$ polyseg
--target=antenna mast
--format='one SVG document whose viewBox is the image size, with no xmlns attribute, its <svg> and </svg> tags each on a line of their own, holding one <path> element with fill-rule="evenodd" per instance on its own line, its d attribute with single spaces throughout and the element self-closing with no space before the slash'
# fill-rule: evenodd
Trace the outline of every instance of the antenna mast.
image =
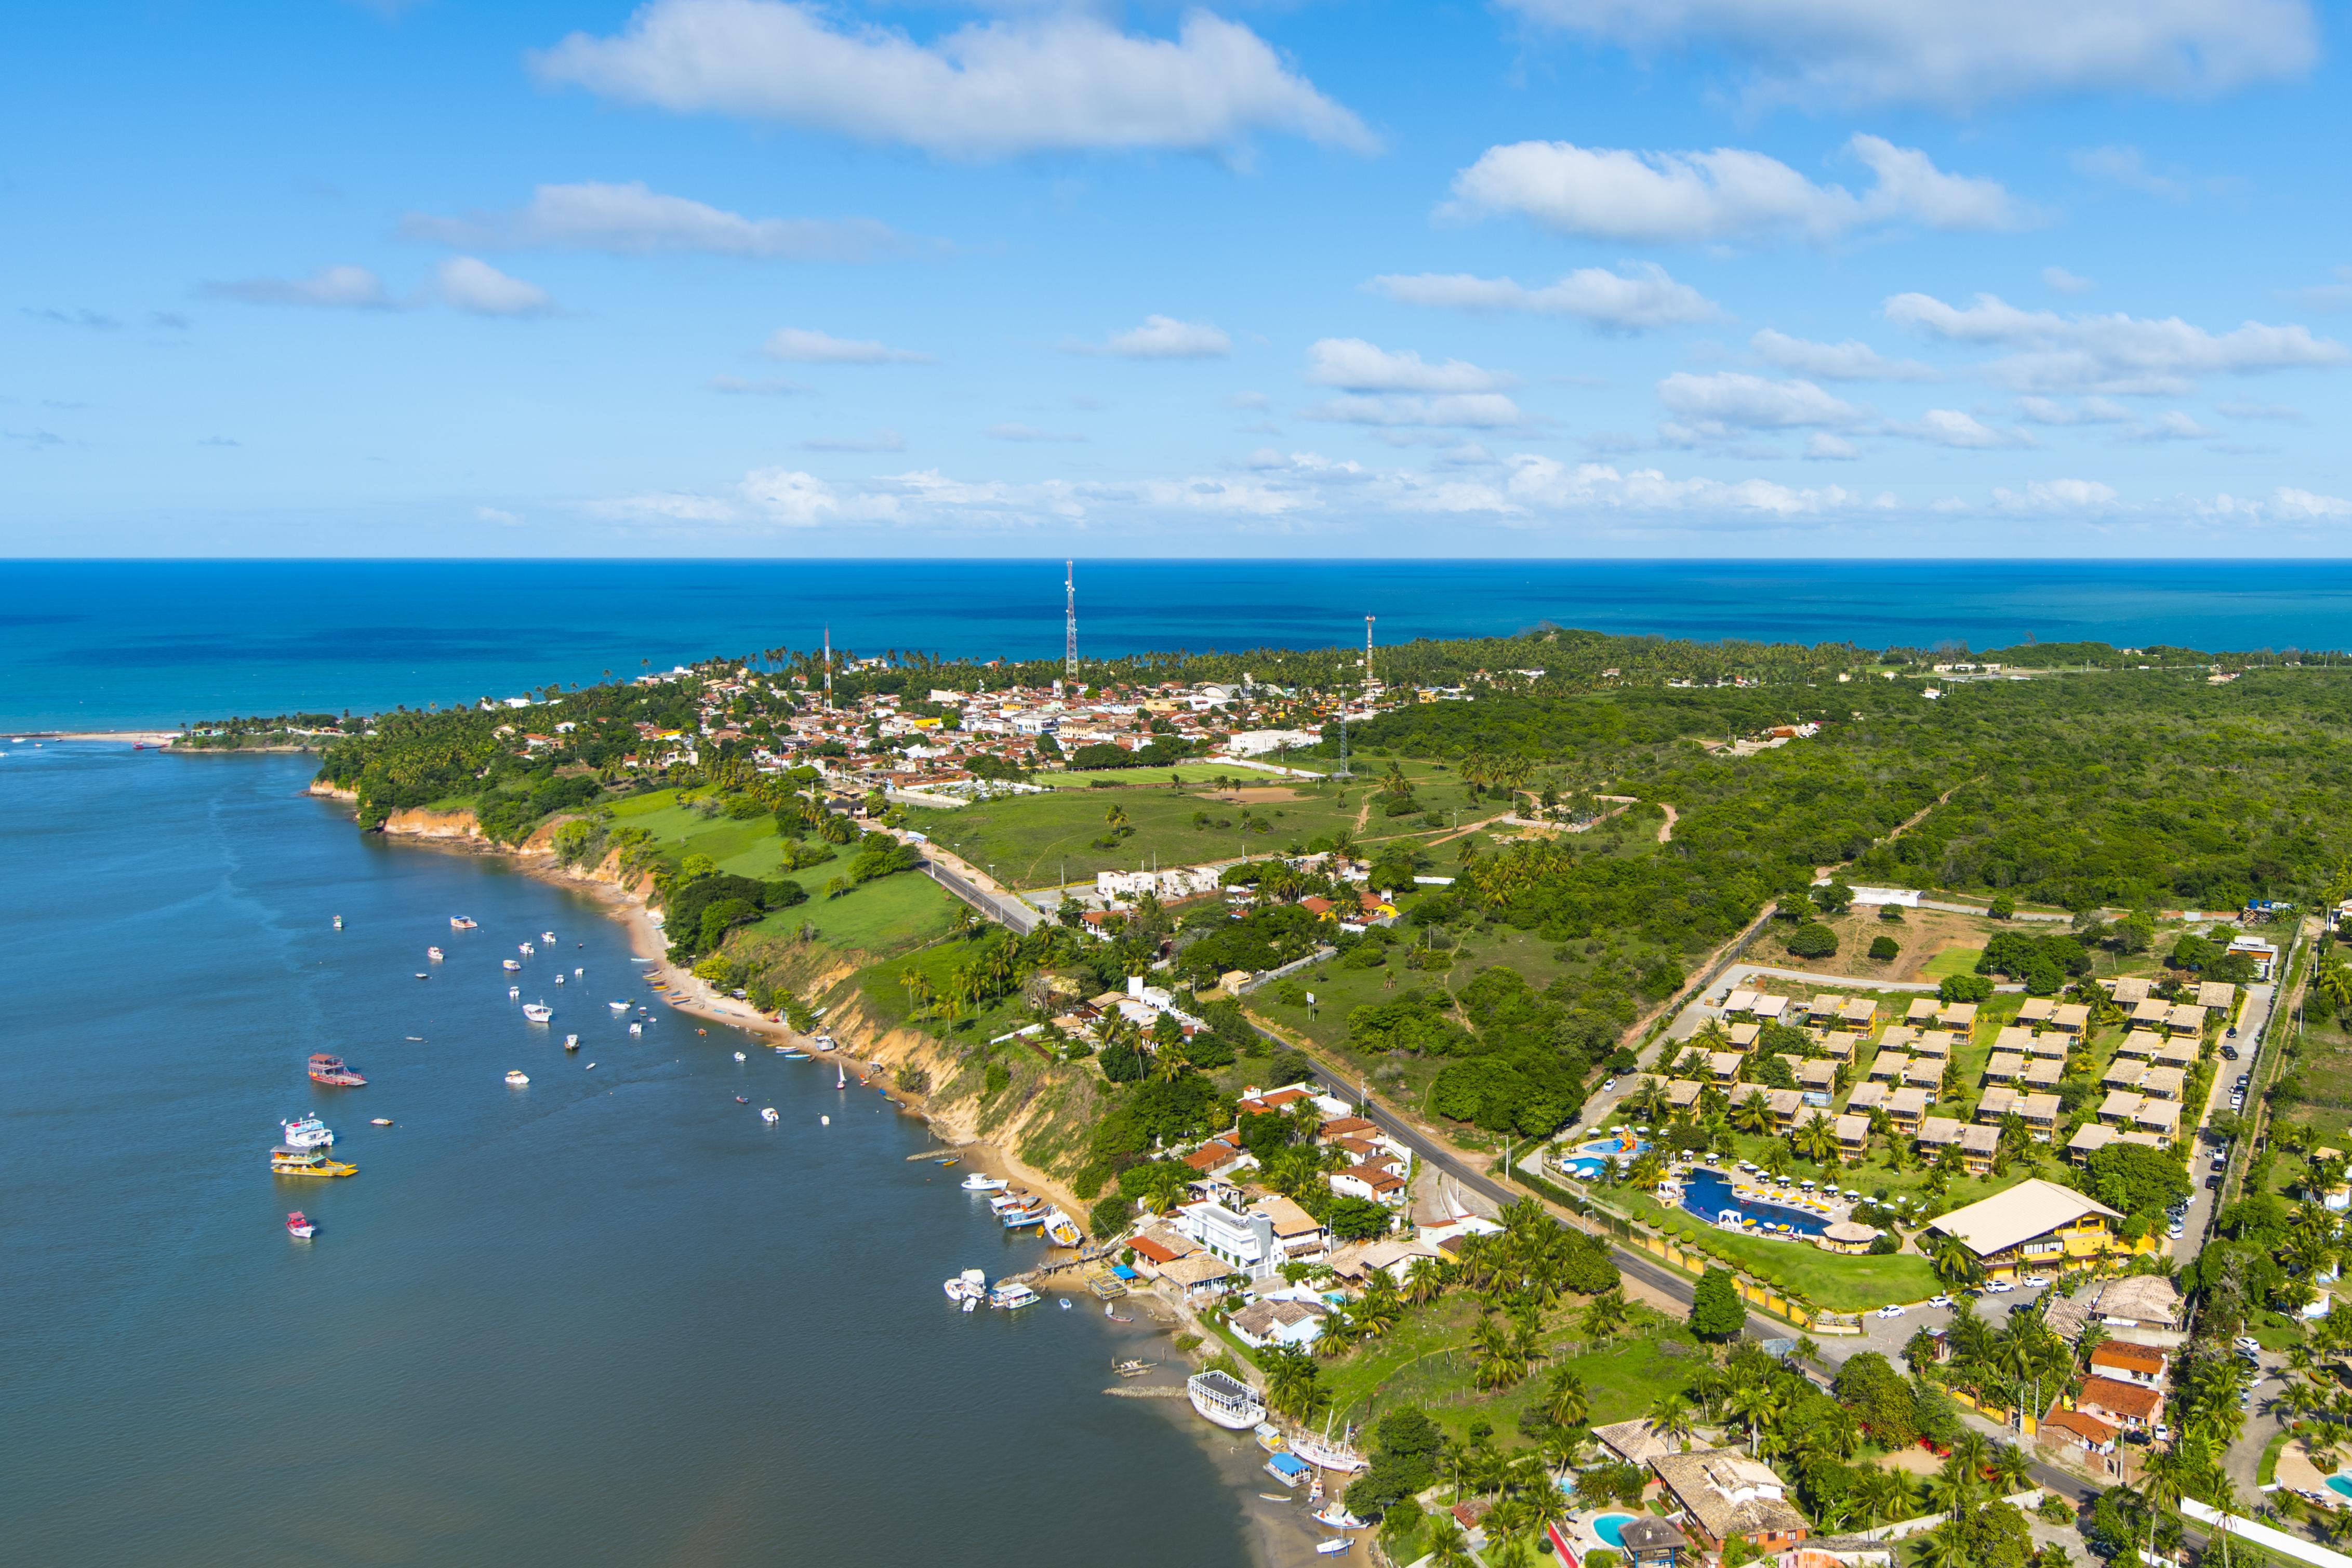
<svg viewBox="0 0 2352 1568">
<path fill-rule="evenodd" d="M 833 706 L 833 680 L 828 623 L 824 629 L 824 705 L 829 711 Z"/>
<path fill-rule="evenodd" d="M 1366 628 L 1365 654 L 1363 665 L 1365 683 L 1368 687 L 1374 682 L 1373 663 L 1373 625 L 1375 617 L 1370 614 L 1364 617 Z"/>
<path fill-rule="evenodd" d="M 1074 561 L 1066 560 L 1066 680 L 1074 696 L 1077 686 L 1078 668 L 1075 605 Z"/>
</svg>

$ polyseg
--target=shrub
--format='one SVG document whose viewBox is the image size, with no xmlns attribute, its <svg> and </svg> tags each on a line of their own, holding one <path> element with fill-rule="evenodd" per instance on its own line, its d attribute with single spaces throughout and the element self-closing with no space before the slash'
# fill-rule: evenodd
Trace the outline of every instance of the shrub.
<svg viewBox="0 0 2352 1568">
<path fill-rule="evenodd" d="M 993 1098 L 1009 1086 L 1011 1078 L 1010 1069 L 1002 1062 L 991 1062 L 985 1069 L 983 1080 L 983 1098 Z"/>
<path fill-rule="evenodd" d="M 1938 997 L 1948 1003 L 1966 1002 L 1981 1003 L 1989 1001 L 1993 994 L 1994 984 L 1989 976 L 1974 974 L 1947 975 L 1939 984 Z"/>
<path fill-rule="evenodd" d="M 1134 1212 L 1134 1201 L 1121 1193 L 1112 1193 L 1097 1200 L 1089 1210 L 1088 1230 L 1097 1241 L 1108 1240 L 1125 1229 Z"/>
<path fill-rule="evenodd" d="M 1786 943 L 1789 952 L 1793 955 L 1805 958 L 1821 958 L 1833 955 L 1838 950 L 1837 937 L 1831 928 L 1818 921 L 1808 921 L 1800 923 L 1789 935 Z"/>
<path fill-rule="evenodd" d="M 1902 923 L 1906 920 L 1902 905 L 1891 902 L 1879 905 L 1878 918 L 1882 921 L 1891 923 Z"/>
<path fill-rule="evenodd" d="M 1874 939 L 1868 950 L 1868 955 L 1872 960 L 1883 962 L 1892 960 L 1899 954 L 1900 945 L 1890 936 L 1881 934 Z"/>
</svg>

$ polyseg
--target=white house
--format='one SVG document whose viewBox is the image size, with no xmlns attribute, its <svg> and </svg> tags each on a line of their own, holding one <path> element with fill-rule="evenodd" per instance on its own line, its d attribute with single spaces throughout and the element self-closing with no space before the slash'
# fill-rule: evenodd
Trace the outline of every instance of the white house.
<svg viewBox="0 0 2352 1568">
<path fill-rule="evenodd" d="M 1319 1336 L 1328 1310 L 1316 1303 L 1292 1300 L 1262 1300 L 1233 1314 L 1226 1322 L 1235 1336 L 1255 1350 L 1273 1342 L 1300 1348 L 1310 1344 Z"/>
<path fill-rule="evenodd" d="M 1176 1212 L 1174 1222 L 1179 1229 L 1202 1246 L 1206 1252 L 1250 1279 L 1264 1279 L 1277 1270 L 1282 1257 L 1272 1218 L 1264 1213 L 1239 1214 L 1213 1202 L 1181 1205 Z"/>
</svg>

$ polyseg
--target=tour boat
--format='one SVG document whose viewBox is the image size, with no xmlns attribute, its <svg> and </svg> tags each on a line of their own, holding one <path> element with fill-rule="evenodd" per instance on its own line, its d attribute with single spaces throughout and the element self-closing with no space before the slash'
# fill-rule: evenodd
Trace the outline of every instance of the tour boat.
<svg viewBox="0 0 2352 1568">
<path fill-rule="evenodd" d="M 780 1114 L 773 1107 L 762 1108 L 761 1115 L 762 1121 L 772 1125 L 780 1121 Z"/>
<path fill-rule="evenodd" d="M 978 1172 L 972 1172 L 961 1184 L 963 1190 L 973 1192 L 992 1193 L 1003 1191 L 1008 1184 L 1003 1179 L 989 1176 Z"/>
<path fill-rule="evenodd" d="M 1295 1489 L 1306 1481 L 1312 1472 L 1307 1466 L 1290 1454 L 1284 1453 L 1272 1455 L 1261 1468 L 1286 1487 Z"/>
<path fill-rule="evenodd" d="M 292 1211 L 287 1215 L 285 1223 L 288 1233 L 295 1239 L 309 1240 L 315 1235 L 316 1226 L 309 1221 L 301 1211 Z"/>
<path fill-rule="evenodd" d="M 1213 1424 L 1233 1431 L 1248 1431 L 1265 1420 L 1266 1411 L 1261 1398 L 1248 1385 L 1223 1372 L 1213 1371 L 1193 1374 L 1186 1383 L 1187 1394 L 1195 1411 Z"/>
<path fill-rule="evenodd" d="M 534 955 L 535 949 L 532 943 L 526 942 L 519 944 L 518 951 L 525 956 Z"/>
<path fill-rule="evenodd" d="M 1349 1552 L 1355 1542 L 1350 1537 L 1336 1537 L 1318 1542 L 1314 1550 L 1318 1555 L 1338 1555 Z"/>
<path fill-rule="evenodd" d="M 308 1075 L 313 1082 L 334 1087 L 362 1087 L 368 1081 L 361 1075 L 348 1067 L 340 1057 L 320 1052 L 309 1058 Z"/>
<path fill-rule="evenodd" d="M 543 1004 L 525 1004 L 522 1009 L 523 1014 L 528 1021 L 537 1024 L 545 1024 L 551 1021 L 553 1016 L 552 1008 Z"/>
<path fill-rule="evenodd" d="M 1045 1210 L 1041 1206 L 1035 1208 L 1012 1210 L 1003 1215 L 1002 1223 L 1006 1229 L 1026 1228 L 1031 1226 L 1041 1225 L 1045 1217 Z"/>
<path fill-rule="evenodd" d="M 989 1294 L 989 1303 L 993 1308 L 1011 1310 L 1035 1304 L 1044 1299 L 1027 1285 L 1017 1281 L 1000 1282 Z"/>
<path fill-rule="evenodd" d="M 740 1062 L 747 1060 L 746 1053 L 742 1051 L 739 1050 L 733 1053 L 733 1058 L 736 1061 Z"/>
<path fill-rule="evenodd" d="M 1004 1192 L 990 1200 L 992 1210 L 1000 1215 L 1010 1210 L 1027 1207 L 1036 1201 L 1033 1196 L 1024 1193 Z"/>
<path fill-rule="evenodd" d="M 956 1277 L 944 1281 L 944 1290 L 950 1300 L 961 1301 L 984 1297 L 988 1294 L 985 1271 L 978 1268 L 967 1268 Z"/>
<path fill-rule="evenodd" d="M 575 1034 L 567 1034 L 563 1048 L 568 1052 L 577 1051 L 579 1045 L 579 1037 Z"/>
<path fill-rule="evenodd" d="M 445 954 L 442 949 L 436 946 L 428 946 L 428 961 L 433 962 L 444 962 Z"/>
<path fill-rule="evenodd" d="M 393 1119 L 382 1117 L 371 1119 L 371 1124 L 382 1127 L 389 1127 L 394 1125 Z"/>
<path fill-rule="evenodd" d="M 452 930 L 469 930 L 477 928 L 478 922 L 469 918 L 461 916 L 453 916 L 448 920 Z"/>
<path fill-rule="evenodd" d="M 1289 1450 L 1307 1462 L 1319 1468 L 1350 1472 L 1366 1468 L 1367 1461 L 1339 1442 L 1335 1442 L 1327 1436 L 1302 1435 L 1290 1439 Z"/>
<path fill-rule="evenodd" d="M 1083 1234 L 1069 1215 L 1057 1207 L 1049 1210 L 1045 1219 L 1045 1233 L 1055 1245 L 1066 1247 L 1077 1247 L 1083 1244 Z"/>
<path fill-rule="evenodd" d="M 521 967 L 520 962 L 514 959 L 502 960 L 502 968 L 509 972 L 519 972 Z"/>
<path fill-rule="evenodd" d="M 331 1146 L 335 1140 L 333 1132 L 318 1118 L 312 1116 L 281 1121 L 286 1145 L 299 1149 L 322 1148 Z"/>
<path fill-rule="evenodd" d="M 334 1161 L 317 1149 L 300 1149 L 280 1146 L 270 1150 L 272 1173 L 305 1177 L 343 1177 L 356 1173 L 356 1166 Z"/>
<path fill-rule="evenodd" d="M 527 1075 L 519 1069 L 511 1069 L 505 1074 L 505 1080 L 509 1085 L 518 1087 L 529 1085 L 530 1080 Z"/>
</svg>

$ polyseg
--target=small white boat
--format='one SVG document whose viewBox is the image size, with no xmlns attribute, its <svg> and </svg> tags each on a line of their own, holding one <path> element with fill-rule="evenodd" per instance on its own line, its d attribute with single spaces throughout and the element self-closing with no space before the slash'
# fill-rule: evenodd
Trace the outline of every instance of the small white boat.
<svg viewBox="0 0 2352 1568">
<path fill-rule="evenodd" d="M 845 1075 L 841 1066 L 837 1064 L 836 1074 L 836 1089 L 845 1089 Z"/>
<path fill-rule="evenodd" d="M 1350 1551 L 1354 1542 L 1353 1538 L 1339 1537 L 1318 1542 L 1314 1551 L 1319 1555 L 1334 1555 L 1344 1554 Z"/>
<path fill-rule="evenodd" d="M 1036 1200 L 1026 1194 L 1017 1194 L 1004 1193 L 991 1199 L 990 1204 L 992 1211 L 1000 1215 L 1013 1210 L 1028 1208 Z"/>
<path fill-rule="evenodd" d="M 626 1012 L 630 1005 L 627 1001 L 614 1001 L 607 1004 L 611 1010 L 617 1014 Z"/>
<path fill-rule="evenodd" d="M 734 1059 L 739 1062 L 742 1062 L 747 1060 L 746 1053 L 740 1050 L 733 1053 Z"/>
<path fill-rule="evenodd" d="M 436 963 L 444 961 L 445 955 L 443 950 L 436 946 L 430 946 L 428 950 L 428 961 Z"/>
<path fill-rule="evenodd" d="M 761 1109 L 760 1115 L 763 1121 L 772 1124 L 780 1121 L 780 1114 L 774 1108 L 769 1107 Z"/>
<path fill-rule="evenodd" d="M 542 931 L 541 936 L 542 940 L 551 944 L 554 943 L 556 939 L 554 933 L 551 931 Z"/>
<path fill-rule="evenodd" d="M 967 1302 L 987 1297 L 987 1281 L 984 1270 L 968 1268 L 957 1277 L 945 1280 L 943 1289 L 949 1300 Z"/>
<path fill-rule="evenodd" d="M 371 1124 L 382 1127 L 389 1127 L 394 1124 L 392 1119 L 388 1118 L 379 1117 L 371 1119 Z"/>
<path fill-rule="evenodd" d="M 281 1121 L 286 1146 L 299 1149 L 324 1148 L 332 1145 L 336 1137 L 318 1117 L 310 1116 L 293 1120 Z"/>
<path fill-rule="evenodd" d="M 1083 1234 L 1076 1223 L 1066 1212 L 1055 1206 L 1047 1211 L 1044 1223 L 1045 1233 L 1053 1243 L 1062 1247 L 1077 1247 L 1083 1244 Z"/>
<path fill-rule="evenodd" d="M 592 1061 L 586 1064 L 583 1070 L 593 1070 L 597 1064 Z"/>
<path fill-rule="evenodd" d="M 452 930 L 466 930 L 476 929 L 478 922 L 469 918 L 461 916 L 452 916 L 448 921 Z"/>
<path fill-rule="evenodd" d="M 1065 1297 L 1058 1300 L 1061 1310 L 1073 1310 L 1073 1303 L 1068 1298 Z"/>
<path fill-rule="evenodd" d="M 543 1004 L 525 1004 L 522 1009 L 524 1016 L 530 1022 L 543 1025 L 549 1023 L 553 1016 L 552 1008 Z"/>
<path fill-rule="evenodd" d="M 990 1292 L 989 1302 L 992 1308 L 1012 1310 L 1035 1304 L 1044 1298 L 1025 1284 L 1013 1281 L 1001 1283 Z"/>
<path fill-rule="evenodd" d="M 1310 1514 L 1311 1518 L 1329 1528 L 1340 1530 L 1360 1530 L 1368 1528 L 1368 1522 L 1353 1515 L 1340 1501 L 1335 1500 L 1323 1509 Z"/>
<path fill-rule="evenodd" d="M 629 1026 L 629 1033 L 634 1036 L 641 1036 L 643 1032 L 643 1024 L 635 1022 L 632 1022 Z"/>
<path fill-rule="evenodd" d="M 509 986 L 508 993 L 509 999 L 519 999 L 520 994 L 519 986 Z"/>
<path fill-rule="evenodd" d="M 425 972 L 415 972 L 415 977 L 420 981 L 428 979 L 430 975 Z"/>
<path fill-rule="evenodd" d="M 505 1076 L 505 1080 L 509 1085 L 518 1087 L 529 1085 L 530 1080 L 528 1076 L 520 1070 L 509 1070 Z"/>
<path fill-rule="evenodd" d="M 978 1193 L 995 1193 L 1003 1191 L 1008 1184 L 1004 1180 L 990 1176 L 978 1172 L 972 1172 L 961 1184 L 963 1190 Z"/>
<path fill-rule="evenodd" d="M 584 974 L 584 969 L 576 966 L 572 973 L 575 977 Z"/>
<path fill-rule="evenodd" d="M 578 1050 L 579 1037 L 576 1034 L 567 1034 L 564 1044 L 564 1048 L 567 1052 Z"/>
<path fill-rule="evenodd" d="M 341 931 L 343 927 L 342 916 L 338 915 L 333 917 L 332 922 L 334 930 Z"/>
<path fill-rule="evenodd" d="M 559 985 L 561 985 L 566 983 L 566 978 L 560 971 L 553 978 L 553 983 Z"/>
<path fill-rule="evenodd" d="M 502 968 L 509 972 L 519 972 L 521 967 L 520 961 L 512 959 L 502 960 Z"/>
<path fill-rule="evenodd" d="M 519 944 L 518 951 L 525 956 L 532 955 L 535 951 L 533 944 L 528 942 Z"/>
</svg>

